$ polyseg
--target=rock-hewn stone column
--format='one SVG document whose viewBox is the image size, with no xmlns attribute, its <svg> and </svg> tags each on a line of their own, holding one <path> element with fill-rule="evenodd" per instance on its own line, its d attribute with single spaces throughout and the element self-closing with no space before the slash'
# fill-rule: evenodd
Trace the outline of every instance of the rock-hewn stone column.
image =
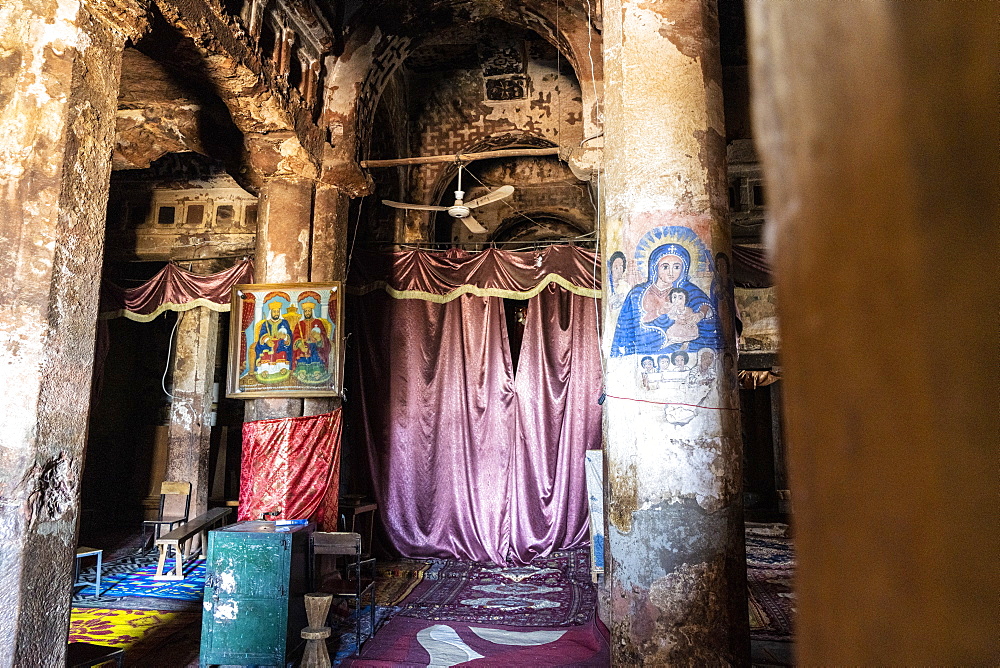
<svg viewBox="0 0 1000 668">
<path fill-rule="evenodd" d="M 1000 552 L 997 473 L 998 396 L 997 313 L 1000 308 L 997 267 L 1000 155 L 997 150 L 1000 55 L 996 47 L 997 3 L 781 2 L 748 2 L 756 135 L 769 188 L 771 248 L 780 309 L 789 468 L 796 512 L 796 649 L 801 665 L 996 665 L 1000 590 L 995 556 Z"/>
<path fill-rule="evenodd" d="M 265 180 L 260 196 L 255 266 L 255 283 L 280 283 L 307 282 L 309 278 L 313 192 L 313 179 L 295 176 L 271 176 Z M 246 421 L 302 416 L 302 399 L 263 398 L 247 400 L 245 417 Z"/>
<path fill-rule="evenodd" d="M 0 666 L 64 666 L 81 473 L 86 438 L 100 273 L 121 61 L 124 37 L 88 11 L 85 1 L 10 0 L 0 4 L 0 236 L 0 376 L 5 379 L 0 446 L 0 600 L 5 622 L 0 626 Z"/>
<path fill-rule="evenodd" d="M 309 277 L 310 282 L 342 281 L 346 280 L 347 232 L 349 203 L 350 199 L 340 188 L 324 184 L 316 184 L 314 198 L 312 238 Z M 340 399 L 335 397 L 304 398 L 303 405 L 303 415 L 313 415 L 327 413 L 340 405 Z M 341 337 L 342 332 L 335 332 L 337 337 Z"/>
<path fill-rule="evenodd" d="M 604 10 L 605 126 L 602 257 L 605 261 L 606 449 L 606 515 L 609 524 L 612 654 L 614 665 L 739 665 L 750 661 L 742 510 L 741 449 L 736 396 L 735 341 L 729 259 L 725 173 L 725 149 L 717 11 L 715 1 L 669 0 L 655 3 L 610 0 Z"/>
<path fill-rule="evenodd" d="M 206 511 L 209 497 L 209 466 L 214 375 L 218 345 L 219 314 L 207 308 L 200 307 L 178 314 L 179 322 L 177 327 L 172 364 L 172 394 L 166 479 L 190 482 L 192 486 L 191 517 Z"/>
</svg>

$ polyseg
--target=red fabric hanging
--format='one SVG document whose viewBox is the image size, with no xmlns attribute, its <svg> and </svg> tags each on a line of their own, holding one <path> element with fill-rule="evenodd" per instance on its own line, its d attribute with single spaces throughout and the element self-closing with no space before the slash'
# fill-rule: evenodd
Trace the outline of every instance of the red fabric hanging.
<svg viewBox="0 0 1000 668">
<path fill-rule="evenodd" d="M 190 272 L 170 263 L 148 281 L 134 288 L 124 289 L 107 281 L 102 281 L 99 312 L 99 318 L 108 319 L 122 316 L 137 321 L 148 322 L 166 310 L 183 311 L 199 306 L 204 306 L 217 311 L 228 311 L 232 286 L 239 284 L 253 283 L 253 262 L 246 258 L 229 269 L 209 275 L 201 275 Z"/>
<path fill-rule="evenodd" d="M 239 521 L 260 519 L 263 513 L 279 510 L 276 519 L 315 519 L 323 530 L 337 531 L 339 478 L 342 418 L 341 409 L 331 413 L 297 418 L 265 420 L 244 423 L 239 512 Z"/>
</svg>

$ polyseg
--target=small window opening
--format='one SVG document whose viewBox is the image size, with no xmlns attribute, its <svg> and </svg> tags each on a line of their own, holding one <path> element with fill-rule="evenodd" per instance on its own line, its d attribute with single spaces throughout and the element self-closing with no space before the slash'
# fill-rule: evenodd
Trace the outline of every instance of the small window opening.
<svg viewBox="0 0 1000 668">
<path fill-rule="evenodd" d="M 187 225 L 198 225 L 202 224 L 204 217 L 204 212 L 205 208 L 204 205 L 189 205 L 186 212 L 186 219 L 185 221 Z"/>
<path fill-rule="evenodd" d="M 259 40 L 260 52 L 262 57 L 274 60 L 274 56 L 277 42 L 277 36 L 275 31 L 269 22 L 265 20 L 261 26 L 261 31 Z"/>
<path fill-rule="evenodd" d="M 253 204 L 246 207 L 244 217 L 244 226 L 256 229 L 258 221 L 258 204 Z"/>
<path fill-rule="evenodd" d="M 161 225 L 173 225 L 175 221 L 175 207 L 171 206 L 161 206 L 158 210 L 157 222 Z"/>
<path fill-rule="evenodd" d="M 231 205 L 219 205 L 216 210 L 216 223 L 222 225 L 228 225 L 232 223 L 235 216 L 234 207 Z"/>
</svg>

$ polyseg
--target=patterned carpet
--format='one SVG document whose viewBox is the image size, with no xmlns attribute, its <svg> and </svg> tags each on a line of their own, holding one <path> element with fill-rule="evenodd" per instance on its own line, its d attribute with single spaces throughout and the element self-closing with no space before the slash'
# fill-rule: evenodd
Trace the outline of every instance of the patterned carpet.
<svg viewBox="0 0 1000 668">
<path fill-rule="evenodd" d="M 425 574 L 425 580 L 402 605 L 401 615 L 436 621 L 444 620 L 476 623 L 509 624 L 519 627 L 557 627 L 584 624 L 593 618 L 596 606 L 596 590 L 590 578 L 589 549 L 585 548 L 537 558 L 528 566 L 504 567 L 453 560 L 438 560 Z"/>
<path fill-rule="evenodd" d="M 751 635 L 752 639 L 771 640 L 791 640 L 794 616 L 794 602 L 793 579 L 795 564 L 792 540 L 785 536 L 784 525 L 769 525 L 772 529 L 758 528 L 748 524 L 747 531 L 748 595 Z"/>
<path fill-rule="evenodd" d="M 376 564 L 376 601 L 379 606 L 396 606 L 411 593 L 424 579 L 426 573 L 431 569 L 432 563 L 426 560 L 401 559 L 400 560 Z"/>
<path fill-rule="evenodd" d="M 201 601 L 204 587 L 205 567 L 203 559 L 190 559 L 185 565 L 183 572 L 186 578 L 182 581 L 153 580 L 156 570 L 156 560 L 155 553 L 149 555 L 141 556 L 132 555 L 104 565 L 102 572 L 101 591 L 98 596 L 95 590 L 96 568 L 91 568 L 81 574 L 79 580 L 89 583 L 74 592 L 73 605 L 100 605 L 125 598 L 146 597 L 174 599 L 182 601 Z"/>
</svg>

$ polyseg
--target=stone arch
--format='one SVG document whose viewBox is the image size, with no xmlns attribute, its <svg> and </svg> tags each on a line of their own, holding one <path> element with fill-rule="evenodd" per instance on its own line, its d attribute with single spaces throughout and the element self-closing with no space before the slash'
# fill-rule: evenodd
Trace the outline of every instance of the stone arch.
<svg viewBox="0 0 1000 668">
<path fill-rule="evenodd" d="M 375 110 L 387 81 L 425 36 L 433 33 L 442 12 L 419 16 L 406 24 L 383 28 L 393 13 L 387 9 L 388 0 L 369 4 L 350 21 L 343 53 L 339 58 L 329 57 L 326 108 L 331 127 L 329 141 L 345 155 L 356 156 L 369 139 Z M 547 3 L 540 0 L 523 0 L 512 8 L 497 6 L 477 7 L 475 19 L 495 18 L 520 28 L 533 31 L 554 46 L 570 64 L 581 87 L 584 129 L 584 136 L 592 136 L 599 122 L 597 109 L 603 86 L 601 39 L 590 0 L 572 0 L 566 3 Z M 451 2 L 450 8 L 458 14 L 458 2 Z"/>
<path fill-rule="evenodd" d="M 585 235 L 588 231 L 580 225 L 579 221 L 571 220 L 568 216 L 557 214 L 547 211 L 531 211 L 516 214 L 505 219 L 498 229 L 489 238 L 489 242 L 518 242 L 566 240 Z"/>
</svg>

